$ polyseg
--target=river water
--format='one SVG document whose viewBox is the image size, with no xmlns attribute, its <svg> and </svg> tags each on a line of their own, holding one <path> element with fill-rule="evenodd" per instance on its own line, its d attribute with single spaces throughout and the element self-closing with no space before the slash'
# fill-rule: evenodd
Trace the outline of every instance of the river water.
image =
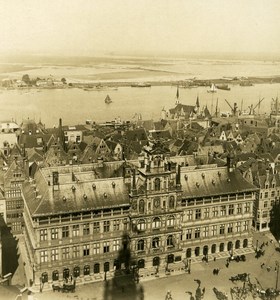
<svg viewBox="0 0 280 300">
<path fill-rule="evenodd" d="M 120 87 L 116 90 L 86 91 L 77 88 L 65 89 L 52 89 L 38 90 L 34 89 L 30 90 L 0 90 L 0 121 L 15 119 L 19 124 L 24 119 L 30 118 L 36 121 L 40 120 L 48 127 L 57 126 L 59 118 L 62 118 L 64 124 L 72 125 L 77 124 L 84 124 L 86 119 L 90 119 L 97 122 L 111 121 L 120 116 L 122 121 L 131 120 L 136 113 L 141 114 L 142 119 L 159 119 L 163 108 L 167 110 L 175 106 L 176 96 L 176 86 L 153 86 L 149 88 Z M 226 102 L 225 99 L 233 106 L 234 101 L 238 104 L 239 110 L 243 101 L 242 109 L 247 110 L 249 105 L 253 104 L 254 106 L 258 104 L 259 99 L 264 99 L 260 107 L 260 113 L 269 113 L 272 99 L 276 97 L 280 91 L 280 84 L 257 84 L 250 87 L 242 87 L 238 85 L 232 85 L 230 91 L 219 90 L 212 94 L 207 92 L 208 87 L 201 87 L 190 89 L 179 89 L 179 99 L 182 104 L 194 105 L 198 95 L 201 107 L 207 105 L 209 111 L 214 113 L 217 100 L 220 111 L 230 111 L 230 108 Z M 108 93 L 111 98 L 113 103 L 107 104 L 103 101 Z"/>
</svg>

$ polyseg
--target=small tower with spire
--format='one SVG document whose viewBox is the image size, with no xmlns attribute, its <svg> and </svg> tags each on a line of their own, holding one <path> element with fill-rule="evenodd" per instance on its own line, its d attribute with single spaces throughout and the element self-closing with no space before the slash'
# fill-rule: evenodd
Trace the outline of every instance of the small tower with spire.
<svg viewBox="0 0 280 300">
<path fill-rule="evenodd" d="M 180 103 L 179 100 L 179 86 L 177 85 L 176 99 L 175 105 L 178 105 Z"/>
</svg>

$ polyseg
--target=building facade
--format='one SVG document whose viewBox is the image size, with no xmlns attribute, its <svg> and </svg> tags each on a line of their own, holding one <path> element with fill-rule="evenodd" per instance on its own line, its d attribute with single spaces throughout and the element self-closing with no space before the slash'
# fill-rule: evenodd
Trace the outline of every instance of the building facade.
<svg viewBox="0 0 280 300">
<path fill-rule="evenodd" d="M 158 144 L 151 147 L 147 146 L 138 162 L 130 164 L 130 178 L 111 176 L 101 177 L 93 164 L 78 166 L 39 169 L 35 175 L 34 182 L 25 182 L 22 189 L 24 202 L 25 240 L 29 260 L 28 264 L 33 273 L 32 281 L 37 285 L 47 285 L 72 275 L 80 282 L 100 280 L 114 275 L 116 271 L 125 268 L 139 269 L 139 274 L 169 272 L 175 269 L 186 269 L 190 267 L 190 261 L 194 259 L 211 259 L 219 253 L 252 246 L 251 228 L 253 217 L 253 205 L 257 188 L 242 177 L 238 170 L 234 170 L 229 157 L 227 166 L 219 168 L 215 165 L 187 167 L 182 158 L 169 157 L 168 152 Z M 129 260 L 120 256 L 120 251 L 129 247 Z M 127 170 L 123 170 L 123 175 L 128 174 Z"/>
</svg>

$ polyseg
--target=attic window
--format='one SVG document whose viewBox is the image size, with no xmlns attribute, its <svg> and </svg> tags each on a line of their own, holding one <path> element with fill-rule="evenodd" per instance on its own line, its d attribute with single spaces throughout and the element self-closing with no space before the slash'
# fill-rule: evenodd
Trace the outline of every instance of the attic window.
<svg viewBox="0 0 280 300">
<path fill-rule="evenodd" d="M 186 175 L 184 176 L 185 180 L 188 180 L 188 175 Z"/>
<path fill-rule="evenodd" d="M 112 187 L 115 188 L 115 184 L 116 186 L 115 182 L 112 182 Z"/>
<path fill-rule="evenodd" d="M 203 179 L 205 178 L 205 174 L 203 172 L 201 175 Z"/>
<path fill-rule="evenodd" d="M 76 188 L 73 184 L 71 189 L 73 190 L 71 191 L 74 191 L 76 190 Z"/>
<path fill-rule="evenodd" d="M 196 181 L 196 186 L 199 187 L 201 185 L 197 182 Z"/>
<path fill-rule="evenodd" d="M 96 185 L 94 184 L 92 184 L 92 188 L 95 190 L 96 189 Z"/>
<path fill-rule="evenodd" d="M 83 197 L 86 201 L 87 198 L 87 195 L 85 194 L 84 193 Z"/>
<path fill-rule="evenodd" d="M 67 200 L 65 196 L 62 197 L 64 198 L 62 198 L 64 202 Z"/>
<path fill-rule="evenodd" d="M 107 193 L 104 193 L 104 198 L 107 198 Z"/>
</svg>

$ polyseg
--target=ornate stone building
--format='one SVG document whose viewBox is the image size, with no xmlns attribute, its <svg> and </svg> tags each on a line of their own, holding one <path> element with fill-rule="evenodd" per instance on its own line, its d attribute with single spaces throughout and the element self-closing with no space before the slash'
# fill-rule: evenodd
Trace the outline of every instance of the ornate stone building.
<svg viewBox="0 0 280 300">
<path fill-rule="evenodd" d="M 51 168 L 42 168 L 37 171 L 34 181 L 25 183 L 22 189 L 25 206 L 24 212 L 26 249 L 29 256 L 28 266 L 33 270 L 33 282 L 37 285 L 47 285 L 72 275 L 79 282 L 100 280 L 114 275 L 116 271 L 124 268 L 139 269 L 139 274 L 169 272 L 176 269 L 184 270 L 189 266 L 190 260 L 215 257 L 219 253 L 252 246 L 252 237 L 250 232 L 253 216 L 253 204 L 257 188 L 245 180 L 238 171 L 233 168 L 230 156 L 226 167 L 219 168 L 215 165 L 197 166 L 187 166 L 182 157 L 169 157 L 168 152 L 159 143 L 151 147 L 147 146 L 138 162 L 118 162 L 100 166 L 96 164 Z M 126 252 L 129 247 L 129 258 L 120 258 L 120 250 Z"/>
</svg>

